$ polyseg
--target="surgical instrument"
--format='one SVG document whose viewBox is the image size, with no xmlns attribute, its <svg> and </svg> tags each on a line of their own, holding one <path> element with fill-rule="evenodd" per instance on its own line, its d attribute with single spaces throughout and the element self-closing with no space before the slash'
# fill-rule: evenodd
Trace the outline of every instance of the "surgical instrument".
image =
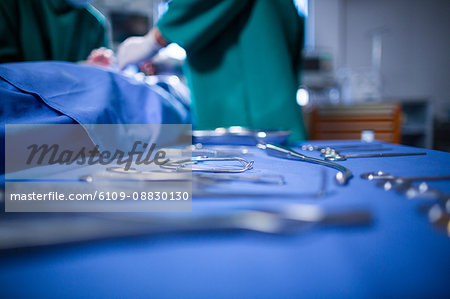
<svg viewBox="0 0 450 299">
<path fill-rule="evenodd" d="M 430 187 L 427 183 L 423 181 L 419 184 L 412 184 L 413 180 L 398 180 L 397 182 L 394 180 L 386 180 L 382 179 L 377 182 L 377 186 L 382 188 L 386 191 L 392 190 L 392 189 L 401 194 L 405 195 L 410 199 L 418 198 L 436 200 L 443 205 L 448 213 L 450 213 L 450 195 L 443 192 L 437 188 Z"/>
<path fill-rule="evenodd" d="M 343 155 L 337 154 L 331 155 L 327 155 L 323 158 L 327 161 L 344 161 L 350 158 L 360 158 L 381 157 L 392 157 L 405 156 L 426 155 L 426 153 L 424 152 L 417 152 L 415 153 L 384 153 L 364 154 L 357 154 Z"/>
<path fill-rule="evenodd" d="M 232 181 L 241 182 L 245 182 L 261 184 L 280 185 L 285 185 L 285 180 L 283 176 L 274 174 L 270 175 L 256 176 L 245 176 L 225 175 L 221 174 L 217 175 L 213 175 L 197 174 L 196 177 L 203 180 L 209 180 L 215 182 L 234 182 Z"/>
<path fill-rule="evenodd" d="M 421 197 L 422 198 L 433 199 L 437 200 L 445 205 L 448 213 L 450 213 L 450 195 L 445 193 L 438 189 L 430 187 L 427 183 L 423 182 L 418 185 L 409 185 L 411 184 L 405 185 L 405 184 L 397 186 L 394 188 L 397 192 L 405 194 L 409 199 Z"/>
<path fill-rule="evenodd" d="M 295 233 L 297 228 L 311 229 L 326 226 L 340 227 L 353 226 L 369 226 L 372 222 L 372 214 L 368 209 L 350 208 L 338 211 L 328 211 L 316 205 L 294 204 L 275 209 L 263 210 L 257 206 L 244 209 L 197 212 L 167 215 L 150 215 L 145 213 L 129 214 L 102 213 L 94 215 L 78 214 L 56 214 L 39 218 L 26 218 L 4 219 L 0 221 L 2 232 L 0 236 L 0 250 L 35 247 L 39 247 L 122 237 L 130 237 L 171 234 L 236 232 L 245 231 L 268 234 L 280 234 Z"/>
<path fill-rule="evenodd" d="M 389 173 L 381 171 L 377 171 L 375 172 L 370 172 L 361 174 L 361 178 L 369 180 L 379 180 L 381 179 L 394 181 L 398 183 L 417 181 L 433 181 L 446 180 L 450 180 L 450 175 L 427 176 L 414 176 L 410 177 L 404 176 L 395 176 Z"/>
<path fill-rule="evenodd" d="M 392 187 L 402 185 L 407 186 L 411 186 L 411 183 L 416 182 L 423 182 L 419 186 L 420 190 L 424 191 L 429 189 L 428 185 L 424 182 L 431 181 L 441 181 L 450 180 L 450 175 L 437 175 L 431 176 L 433 175 L 423 176 L 395 176 L 387 172 L 381 171 L 375 171 L 373 172 L 369 172 L 361 174 L 360 177 L 367 180 L 372 181 L 372 180 L 382 182 L 380 183 L 384 183 L 390 182 Z M 380 184 L 378 186 L 382 187 L 384 185 Z M 404 187 L 403 190 L 407 190 Z"/>
<path fill-rule="evenodd" d="M 396 191 L 404 192 L 408 198 L 418 198 L 429 199 L 433 200 L 433 203 L 427 207 L 423 206 L 422 209 L 425 207 L 429 222 L 437 228 L 444 231 L 450 238 L 450 194 L 447 194 L 436 188 L 429 187 L 427 183 L 423 182 L 418 186 L 410 185 L 408 188 L 404 189 L 404 184 L 396 188 L 395 187 Z"/>
<path fill-rule="evenodd" d="M 439 229 L 444 230 L 448 237 L 450 237 L 450 212 L 448 209 L 446 210 L 439 204 L 434 204 L 434 205 L 430 207 L 427 214 L 429 222 Z"/>
<path fill-rule="evenodd" d="M 192 158 L 175 161 L 171 161 L 159 166 L 164 169 L 168 169 L 177 171 L 200 172 L 223 173 L 239 173 L 244 172 L 253 168 L 254 161 L 248 161 L 242 158 L 238 157 L 211 158 L 204 157 L 192 157 Z M 188 166 L 199 163 L 204 162 L 211 162 L 209 161 L 224 162 L 238 162 L 241 164 L 242 168 L 212 168 L 198 168 L 188 167 Z"/>
<path fill-rule="evenodd" d="M 261 149 L 265 150 L 268 155 L 286 159 L 301 161 L 314 164 L 318 164 L 324 166 L 333 168 L 339 170 L 335 177 L 338 184 L 343 185 L 347 184 L 353 175 L 351 171 L 345 167 L 336 163 L 325 161 L 307 156 L 299 153 L 289 148 L 274 144 L 261 144 L 261 143 L 257 145 Z"/>
<path fill-rule="evenodd" d="M 193 145 L 190 147 L 194 150 L 211 150 L 228 153 L 235 153 L 235 155 L 233 156 L 249 155 L 249 150 L 253 149 L 255 147 L 253 146 L 229 145 L 207 145 L 209 144 L 204 145 L 201 143 L 197 143 Z"/>
<path fill-rule="evenodd" d="M 329 150 L 343 151 L 368 150 L 377 150 L 382 149 L 384 148 L 382 144 L 347 144 L 339 145 L 339 144 L 332 146 L 317 146 L 309 144 L 307 144 L 302 146 L 302 150 L 314 151 L 318 151 L 323 152 Z"/>
<path fill-rule="evenodd" d="M 375 152 L 385 151 L 389 151 L 393 149 L 391 148 L 365 148 L 350 150 L 337 150 L 333 148 L 327 148 L 323 150 L 322 149 L 320 155 L 324 157 L 328 155 L 333 155 L 340 154 L 344 152 L 370 152 L 377 151 Z"/>
<path fill-rule="evenodd" d="M 421 207 L 421 209 L 425 209 L 430 223 L 439 229 L 445 231 L 448 237 L 450 237 L 450 194 L 446 194 L 436 188 L 429 187 L 427 183 L 423 182 L 418 186 L 410 186 L 404 190 L 400 189 L 400 192 L 404 192 L 409 198 L 421 198 L 435 200 L 433 204 Z M 398 188 L 395 189 L 399 192 Z M 404 187 L 403 185 L 399 187 Z"/>
<path fill-rule="evenodd" d="M 198 148 L 194 145 L 184 148 L 162 148 L 166 155 L 170 157 L 199 157 L 197 156 L 206 157 L 231 157 L 235 156 L 246 155 L 248 151 L 247 152 L 240 150 L 231 151 L 227 151 L 212 149 L 202 148 Z"/>
<path fill-rule="evenodd" d="M 413 181 L 405 181 L 397 180 L 399 181 L 391 180 L 385 180 L 383 179 L 378 181 L 376 185 L 384 189 L 385 191 L 394 190 L 399 193 L 404 194 L 411 199 L 415 198 L 434 199 L 440 200 L 447 201 L 450 197 L 438 189 L 430 187 L 426 182 L 422 182 L 417 185 L 412 184 Z"/>
<path fill-rule="evenodd" d="M 450 237 L 450 194 L 447 194 L 436 188 L 431 187 L 425 182 L 428 181 L 450 180 L 450 175 L 430 176 L 422 176 L 408 177 L 394 176 L 388 173 L 381 171 L 371 172 L 361 174 L 361 178 L 369 180 L 377 181 L 377 186 L 383 188 L 385 191 L 394 190 L 399 193 L 405 195 L 409 199 L 422 199 L 430 201 L 420 206 L 420 212 L 427 214 L 429 222 L 436 227 L 445 231 L 448 237 Z M 417 185 L 412 182 L 422 182 Z"/>
<path fill-rule="evenodd" d="M 133 168 L 126 171 L 120 167 L 111 167 L 106 170 L 112 174 L 116 174 L 118 175 L 113 175 L 103 172 L 93 173 L 95 174 L 84 175 L 79 178 L 81 181 L 85 181 L 91 183 L 98 181 L 145 181 L 149 182 L 172 181 L 187 181 L 196 180 L 207 183 L 208 182 L 244 182 L 261 184 L 280 185 L 286 184 L 285 183 L 284 177 L 280 175 L 272 174 L 257 176 L 241 176 L 221 174 L 190 174 L 186 172 L 158 171 L 139 171 Z"/>
<path fill-rule="evenodd" d="M 226 128 L 217 128 L 214 130 L 194 130 L 192 133 L 194 143 L 211 144 L 222 144 L 245 145 L 255 145 L 260 142 L 272 143 L 285 143 L 290 135 L 292 131 L 276 131 L 256 130 L 238 126 L 234 126 Z"/>
<path fill-rule="evenodd" d="M 193 176 L 188 173 L 178 172 L 156 171 L 152 171 L 140 172 L 133 168 L 126 170 L 120 167 L 111 167 L 107 168 L 107 172 L 101 172 L 93 174 L 84 175 L 79 178 L 79 180 L 91 183 L 95 181 L 152 181 L 156 182 L 169 181 L 191 181 Z"/>
</svg>

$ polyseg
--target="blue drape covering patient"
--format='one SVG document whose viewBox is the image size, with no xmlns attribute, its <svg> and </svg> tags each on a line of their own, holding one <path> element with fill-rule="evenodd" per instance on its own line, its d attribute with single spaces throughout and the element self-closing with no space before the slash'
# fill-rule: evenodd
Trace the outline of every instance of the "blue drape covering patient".
<svg viewBox="0 0 450 299">
<path fill-rule="evenodd" d="M 190 123 L 190 115 L 188 101 L 169 84 L 162 81 L 152 86 L 142 83 L 118 73 L 106 69 L 85 65 L 63 62 L 41 61 L 43 62 L 9 63 L 0 65 L 0 97 L 2 104 L 0 108 L 1 140 L 1 156 L 4 157 L 4 148 L 5 124 L 68 124 L 72 123 L 87 124 L 179 124 Z M 4 174 L 4 163 L 3 158 L 1 168 Z"/>
</svg>

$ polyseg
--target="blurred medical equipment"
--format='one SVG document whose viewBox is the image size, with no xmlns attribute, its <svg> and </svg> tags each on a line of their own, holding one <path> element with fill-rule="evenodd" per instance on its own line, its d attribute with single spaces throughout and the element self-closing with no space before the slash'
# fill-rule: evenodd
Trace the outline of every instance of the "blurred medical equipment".
<svg viewBox="0 0 450 299">
<path fill-rule="evenodd" d="M 422 182 L 417 185 L 410 183 L 405 183 L 397 185 L 393 185 L 389 182 L 379 181 L 376 186 L 383 188 L 386 192 L 392 189 L 401 194 L 405 195 L 410 199 L 418 198 L 438 200 L 439 201 L 445 203 L 446 210 L 450 213 L 450 195 L 443 192 L 437 188 L 430 187 L 426 182 Z"/>
<path fill-rule="evenodd" d="M 244 149 L 240 148 L 227 146 L 223 148 L 219 147 L 209 148 L 204 148 L 202 144 L 198 144 L 190 146 L 184 148 L 166 148 L 160 149 L 165 152 L 167 156 L 174 157 L 183 157 L 190 156 L 195 157 L 199 156 L 204 157 L 230 157 L 235 156 L 248 155 L 248 149 Z"/>
<path fill-rule="evenodd" d="M 291 133 L 290 131 L 274 131 L 256 130 L 238 126 L 233 126 L 228 128 L 218 128 L 214 130 L 194 130 L 192 133 L 194 143 L 211 144 L 247 145 L 255 145 L 262 142 L 265 143 L 270 143 L 285 144 Z"/>
<path fill-rule="evenodd" d="M 258 176 L 244 176 L 224 175 L 222 174 L 218 175 L 216 174 L 214 175 L 197 174 L 193 176 L 205 181 L 210 181 L 214 183 L 219 182 L 244 182 L 261 184 L 280 185 L 285 185 L 285 180 L 282 175 L 270 174 Z"/>
<path fill-rule="evenodd" d="M 50 214 L 44 217 L 31 217 L 27 218 L 7 216 L 0 218 L 1 229 L 0 240 L 0 250 L 8 250 L 20 248 L 38 247 L 121 237 L 134 237 L 138 236 L 214 232 L 247 231 L 270 234 L 280 234 L 293 233 L 300 229 L 306 230 L 326 226 L 366 226 L 372 224 L 372 216 L 370 210 L 357 208 L 349 208 L 337 211 L 329 211 L 317 205 L 301 204 L 289 204 L 276 209 L 261 209 L 257 207 L 246 209 L 238 209 L 166 215 L 145 214 L 141 213 L 123 214 L 106 213 L 100 214 Z"/>
<path fill-rule="evenodd" d="M 301 149 L 303 150 L 312 151 L 318 151 L 322 153 L 322 154 L 327 153 L 333 152 L 350 151 L 352 152 L 357 151 L 369 151 L 390 150 L 389 148 L 385 148 L 382 144 L 375 144 L 369 143 L 367 144 L 348 144 L 324 146 L 318 146 L 310 144 L 302 145 Z"/>
<path fill-rule="evenodd" d="M 403 177 L 399 176 L 397 177 L 382 171 L 378 171 L 376 172 L 370 172 L 361 174 L 361 178 L 372 181 L 377 181 L 376 185 L 386 191 L 394 190 L 400 194 L 404 195 L 409 199 L 413 199 L 428 200 L 427 204 L 420 206 L 420 210 L 426 214 L 430 223 L 439 229 L 444 231 L 450 238 L 450 194 L 444 192 L 437 188 L 432 187 L 425 181 L 431 181 L 450 180 L 450 175 L 430 176 Z M 419 184 L 414 184 L 414 182 L 419 182 Z"/>
<path fill-rule="evenodd" d="M 424 152 L 419 152 L 415 153 L 381 153 L 361 154 L 341 155 L 337 153 L 335 154 L 324 155 L 324 159 L 327 161 L 344 161 L 350 158 L 361 158 L 382 157 L 390 157 L 407 156 L 426 155 L 426 153 Z"/>
<path fill-rule="evenodd" d="M 392 189 L 401 194 L 403 194 L 409 199 L 418 199 L 432 201 L 421 207 L 424 209 L 430 223 L 439 229 L 444 231 L 450 238 L 450 194 L 442 192 L 440 189 L 431 187 L 425 182 L 415 185 L 411 183 L 405 183 L 394 185 L 389 181 L 380 180 L 376 185 L 387 191 Z"/>
<path fill-rule="evenodd" d="M 200 172 L 223 173 L 239 173 L 244 172 L 253 168 L 254 161 L 248 161 L 242 158 L 238 157 L 211 157 L 213 158 L 205 157 L 191 157 L 193 158 L 179 160 L 175 161 L 171 161 L 159 166 L 164 169 L 168 169 L 177 171 Z M 231 166 L 227 163 L 228 164 L 223 163 L 220 167 L 214 167 L 216 166 L 202 168 L 198 167 L 192 167 L 192 165 L 197 165 L 204 162 L 239 162 L 242 167 L 237 169 L 236 166 Z"/>
<path fill-rule="evenodd" d="M 149 171 L 139 171 L 134 168 L 127 170 L 121 167 L 109 167 L 106 172 L 100 172 L 82 176 L 80 178 L 81 181 L 85 181 L 91 183 L 101 181 L 145 181 L 150 182 L 173 181 L 192 181 L 205 184 L 221 182 L 242 182 L 262 184 L 281 185 L 285 184 L 284 176 L 273 174 L 268 174 L 257 176 L 240 176 L 221 174 L 191 174 L 187 172 Z"/>
<path fill-rule="evenodd" d="M 393 149 L 391 148 L 387 148 L 369 149 L 364 149 L 346 150 L 338 151 L 334 149 L 329 148 L 321 152 L 321 154 L 319 154 L 323 157 L 331 155 L 336 155 L 340 154 L 344 152 L 369 152 L 378 151 L 376 152 L 385 151 L 389 151 Z"/>
<path fill-rule="evenodd" d="M 440 204 L 435 204 L 430 207 L 427 214 L 429 222 L 439 229 L 445 231 L 445 232 L 449 238 L 450 236 L 450 217 L 449 200 L 447 200 L 446 208 L 442 207 L 444 206 Z"/>
<path fill-rule="evenodd" d="M 399 183 L 403 183 L 417 181 L 431 181 L 446 180 L 450 180 L 450 175 L 428 176 L 419 176 L 411 177 L 399 176 L 395 176 L 389 173 L 381 171 L 378 171 L 374 172 L 370 172 L 361 174 L 361 178 L 369 180 L 387 180 L 392 181 L 398 184 Z"/>
<path fill-rule="evenodd" d="M 346 185 L 353 176 L 352 172 L 348 169 L 341 165 L 335 163 L 314 158 L 306 156 L 294 151 L 289 148 L 274 144 L 263 144 L 262 143 L 258 144 L 259 148 L 264 150 L 268 155 L 286 159 L 301 161 L 309 163 L 318 164 L 324 166 L 333 168 L 339 170 L 335 177 L 336 180 L 339 185 Z"/>
</svg>

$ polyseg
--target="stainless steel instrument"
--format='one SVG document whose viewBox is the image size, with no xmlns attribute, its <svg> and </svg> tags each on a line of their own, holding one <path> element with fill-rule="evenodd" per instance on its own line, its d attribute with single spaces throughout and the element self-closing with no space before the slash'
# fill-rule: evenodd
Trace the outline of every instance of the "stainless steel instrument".
<svg viewBox="0 0 450 299">
<path fill-rule="evenodd" d="M 333 155 L 340 154 L 344 152 L 370 152 L 377 151 L 375 152 L 385 151 L 389 151 L 393 149 L 391 148 L 364 148 L 349 150 L 337 150 L 333 148 L 328 148 L 320 151 L 321 153 L 320 155 L 324 157 L 328 155 Z"/>
<path fill-rule="evenodd" d="M 230 157 L 246 155 L 248 154 L 248 150 L 240 149 L 238 148 L 225 151 L 223 150 L 212 149 L 200 147 L 193 145 L 185 148 L 165 148 L 161 149 L 166 153 L 167 156 L 172 157 Z"/>
<path fill-rule="evenodd" d="M 140 171 L 133 168 L 125 171 L 123 168 L 117 167 L 107 168 L 107 172 L 100 172 L 81 176 L 78 180 L 90 183 L 110 181 L 108 182 L 121 181 L 134 181 L 157 182 L 197 181 L 204 182 L 238 182 L 262 184 L 277 185 L 281 185 L 285 184 L 285 180 L 283 176 L 275 174 L 241 176 L 222 174 L 192 174 L 188 172 Z"/>
<path fill-rule="evenodd" d="M 254 161 L 248 161 L 242 158 L 238 157 L 215 157 L 211 158 L 205 157 L 194 157 L 190 158 L 176 161 L 171 161 L 159 166 L 164 169 L 168 169 L 176 171 L 200 172 L 217 173 L 240 173 L 244 172 L 253 168 Z M 223 166 L 220 168 L 215 167 L 211 168 L 196 168 L 191 166 L 203 162 L 213 162 L 211 161 L 222 162 L 237 162 L 241 164 L 242 168 L 227 168 Z"/>
<path fill-rule="evenodd" d="M 339 185 L 346 185 L 353 176 L 351 171 L 345 167 L 336 163 L 331 162 L 318 159 L 306 156 L 295 151 L 289 148 L 280 145 L 272 144 L 258 144 L 258 148 L 265 150 L 268 155 L 281 158 L 305 162 L 324 166 L 334 168 L 340 171 L 336 174 L 336 180 Z"/>
<path fill-rule="evenodd" d="M 256 130 L 238 126 L 233 126 L 226 128 L 217 128 L 214 130 L 194 130 L 192 133 L 194 143 L 211 144 L 218 144 L 247 145 L 255 145 L 259 142 L 285 143 L 291 134 L 291 131 L 278 131 Z"/>
<path fill-rule="evenodd" d="M 375 172 L 370 172 L 361 174 L 361 178 L 369 180 L 390 180 L 395 181 L 398 183 L 402 182 L 425 181 L 450 180 L 450 175 L 428 176 L 413 176 L 409 177 L 403 176 L 395 176 L 389 173 L 381 171 L 377 171 Z"/>
<path fill-rule="evenodd" d="M 385 191 L 394 190 L 399 193 L 403 194 L 410 199 L 422 199 L 432 201 L 421 206 L 421 211 L 427 214 L 429 222 L 439 229 L 445 231 L 448 237 L 450 237 L 450 194 L 442 192 L 441 190 L 429 186 L 426 181 L 450 180 L 450 175 L 426 176 L 395 176 L 389 173 L 381 171 L 371 172 L 361 174 L 361 178 L 369 180 L 377 181 L 377 186 L 383 188 Z M 415 182 L 422 182 L 419 184 L 412 184 Z"/>
<path fill-rule="evenodd" d="M 447 208 L 444 207 L 440 204 L 434 204 L 434 205 L 430 207 L 427 214 L 429 222 L 439 229 L 445 232 L 450 239 L 450 211 L 449 204 L 447 204 Z"/>
<path fill-rule="evenodd" d="M 51 215 L 39 218 L 33 217 L 24 218 L 2 219 L 0 223 L 2 230 L 0 237 L 0 250 L 35 247 L 39 247 L 122 237 L 132 237 L 152 235 L 223 232 L 246 231 L 269 234 L 285 234 L 305 231 L 323 226 L 369 226 L 372 222 L 371 210 L 354 208 L 337 211 L 328 211 L 316 205 L 295 204 L 283 206 L 279 209 L 262 210 L 256 207 L 231 211 L 213 211 L 166 215 L 150 215 L 145 213 L 129 214 L 104 213 L 93 215 L 65 213 Z"/>
<path fill-rule="evenodd" d="M 361 158 L 382 157 L 392 157 L 405 156 L 426 155 L 426 153 L 424 152 L 419 152 L 415 153 L 384 153 L 364 154 L 355 154 L 345 155 L 335 154 L 325 155 L 324 158 L 327 161 L 344 161 L 350 158 Z"/>
<path fill-rule="evenodd" d="M 309 144 L 304 145 L 302 146 L 302 150 L 314 151 L 318 151 L 322 153 L 328 151 L 364 151 L 385 149 L 382 144 L 371 144 L 367 143 L 369 144 L 343 144 L 339 145 L 339 144 L 332 146 L 317 146 Z"/>
</svg>

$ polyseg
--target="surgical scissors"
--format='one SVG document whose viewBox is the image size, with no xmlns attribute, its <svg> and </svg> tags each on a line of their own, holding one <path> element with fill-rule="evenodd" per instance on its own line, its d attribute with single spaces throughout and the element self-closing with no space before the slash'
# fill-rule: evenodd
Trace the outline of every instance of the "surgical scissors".
<svg viewBox="0 0 450 299">
<path fill-rule="evenodd" d="M 336 153 L 336 154 L 325 155 L 324 158 L 327 161 L 344 161 L 350 158 L 359 158 L 380 157 L 388 157 L 407 156 L 422 155 L 426 155 L 426 153 L 424 152 L 418 152 L 414 153 L 384 153 L 364 154 L 359 154 L 341 155 Z"/>
<path fill-rule="evenodd" d="M 318 164 L 324 166 L 333 168 L 339 170 L 335 178 L 339 185 L 346 185 L 353 176 L 351 171 L 345 167 L 336 163 L 325 161 L 307 156 L 299 153 L 289 148 L 280 145 L 272 144 L 263 144 L 261 143 L 256 146 L 261 149 L 265 150 L 268 155 L 286 159 L 301 161 L 309 163 Z"/>
</svg>

